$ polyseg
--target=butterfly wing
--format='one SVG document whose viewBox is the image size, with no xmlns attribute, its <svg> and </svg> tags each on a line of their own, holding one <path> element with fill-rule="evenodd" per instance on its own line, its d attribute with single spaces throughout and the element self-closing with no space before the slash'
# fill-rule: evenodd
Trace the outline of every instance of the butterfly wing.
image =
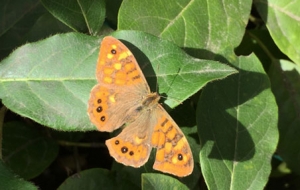
<svg viewBox="0 0 300 190">
<path fill-rule="evenodd" d="M 92 90 L 88 104 L 88 114 L 92 123 L 101 131 L 112 131 L 120 127 L 125 123 L 133 118 L 129 111 L 133 107 L 142 101 L 142 99 L 151 91 L 136 60 L 129 49 L 120 41 L 110 36 L 103 38 L 101 45 L 97 64 L 96 75 L 98 83 Z"/>
<path fill-rule="evenodd" d="M 151 136 L 153 129 L 149 126 L 153 126 L 156 124 L 156 120 L 152 117 L 153 113 L 152 114 L 153 110 L 144 108 L 138 111 L 140 113 L 133 122 L 128 124 L 119 135 L 106 141 L 106 144 L 109 150 L 110 155 L 115 158 L 115 160 L 125 165 L 135 167 L 139 167 L 145 164 L 149 157 L 152 148 L 151 141 Z"/>
<path fill-rule="evenodd" d="M 157 148 L 155 162 L 153 168 L 160 171 L 181 177 L 189 175 L 193 171 L 194 163 L 191 150 L 187 140 L 183 133 L 178 126 L 164 109 L 158 104 L 157 105 L 148 110 L 146 107 L 139 111 L 139 113 L 135 120 L 131 123 L 117 136 L 106 141 L 106 144 L 109 150 L 110 155 L 115 158 L 115 160 L 126 165 L 134 167 L 139 167 L 145 164 L 149 157 L 152 147 Z"/>
<path fill-rule="evenodd" d="M 192 172 L 194 164 L 192 154 L 187 140 L 181 130 L 164 109 L 158 104 L 159 96 L 155 93 L 150 93 L 150 89 L 140 68 L 134 57 L 127 47 L 118 40 L 112 37 L 105 37 L 102 42 L 98 60 L 96 73 L 98 84 L 92 89 L 88 105 L 88 112 L 90 119 L 97 127 L 101 131 L 112 131 L 120 127 L 125 123 L 129 124 L 118 136 L 105 141 L 110 153 L 117 161 L 129 166 L 138 167 L 144 164 L 148 160 L 152 147 L 157 147 L 156 159 L 153 168 L 157 170 L 179 176 L 184 176 L 188 175 Z"/>
<path fill-rule="evenodd" d="M 153 132 L 152 131 L 151 146 L 158 148 L 157 149 L 155 162 L 153 168 L 157 170 L 175 175 L 181 177 L 189 175 L 193 171 L 194 163 L 192 153 L 190 147 L 186 138 L 181 130 L 178 126 L 164 109 L 161 105 L 158 105 L 156 111 L 155 110 L 157 121 L 154 125 L 155 126 Z"/>
</svg>

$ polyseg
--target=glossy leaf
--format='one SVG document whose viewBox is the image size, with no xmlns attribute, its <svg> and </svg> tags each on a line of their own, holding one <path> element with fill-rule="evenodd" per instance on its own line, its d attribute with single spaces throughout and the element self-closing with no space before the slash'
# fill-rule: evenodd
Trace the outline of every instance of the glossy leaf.
<svg viewBox="0 0 300 190">
<path fill-rule="evenodd" d="M 116 189 L 118 186 L 114 178 L 114 174 L 104 169 L 100 169 L 96 168 L 98 169 L 91 169 L 80 172 L 79 173 L 69 177 L 59 186 L 58 190 L 69 190 L 96 189 L 108 189 L 106 190 L 112 189 Z"/>
<path fill-rule="evenodd" d="M 25 179 L 31 179 L 39 175 L 53 162 L 56 157 L 58 153 L 58 145 L 51 139 L 47 137 L 41 135 L 37 130 L 22 123 L 18 122 L 11 122 L 4 125 L 3 134 L 3 161 L 17 174 Z"/>
<path fill-rule="evenodd" d="M 26 45 L 21 47 L 0 64 L 0 76 L 1 80 L 0 93 L 0 97 L 8 108 L 23 116 L 28 117 L 44 125 L 63 130 L 90 130 L 94 129 L 90 122 L 86 113 L 88 100 L 90 91 L 96 83 L 95 72 L 96 63 L 99 49 L 99 42 L 96 38 L 80 34 L 70 33 L 71 34 L 57 35 L 40 42 Z M 124 32 L 115 33 L 116 37 L 122 38 L 127 40 L 138 48 L 139 52 L 135 54 L 150 84 L 159 84 L 159 92 L 170 97 L 165 103 L 170 107 L 174 107 L 184 100 L 195 93 L 210 81 L 223 78 L 237 71 L 229 66 L 214 61 L 202 60 L 193 58 L 187 55 L 174 45 L 169 42 L 161 40 L 153 36 L 142 33 L 130 32 Z M 189 88 L 182 89 L 188 82 Z"/>
<path fill-rule="evenodd" d="M 142 189 L 151 189 L 155 190 L 164 189 L 171 189 L 175 187 L 179 189 L 186 190 L 184 189 L 188 190 L 188 188 L 186 186 L 176 179 L 162 174 L 153 174 L 149 173 L 147 174 L 143 174 L 142 177 Z"/>
<path fill-rule="evenodd" d="M 4 19 L 1 19 L 0 32 L 0 37 L 12 28 L 19 22 L 23 19 L 25 15 L 29 14 L 33 10 L 39 5 L 39 1 L 35 0 L 24 0 L 24 3 L 20 4 L 18 0 L 4 0 L 0 2 L 0 18 Z M 30 20 L 33 21 L 35 20 Z"/>
<path fill-rule="evenodd" d="M 105 4 L 104 0 L 93 1 L 91 0 L 42 0 L 43 5 L 59 20 L 71 28 L 75 31 L 79 31 L 83 32 L 88 30 L 90 34 L 95 35 L 99 32 L 102 25 L 104 21 L 105 15 Z"/>
<path fill-rule="evenodd" d="M 103 0 L 99 0 L 95 1 L 91 0 L 87 1 L 88 0 L 80 0 L 82 1 L 78 1 L 82 11 L 90 34 L 95 36 L 99 34 L 100 34 L 100 28 L 101 28 L 105 18 L 106 9 L 105 8 L 105 1 Z"/>
<path fill-rule="evenodd" d="M 3 103 L 11 110 L 23 116 L 28 117 L 44 125 L 54 127 L 52 128 L 63 130 L 85 130 L 94 128 L 90 123 L 86 113 L 87 107 L 87 101 L 89 96 L 89 92 L 95 83 L 94 75 L 95 65 L 97 58 L 99 42 L 96 38 L 84 35 L 69 33 L 71 34 L 57 35 L 40 42 L 24 45 L 17 50 L 6 59 L 1 62 L 0 67 L 0 76 L 1 80 L 0 95 Z"/>
<path fill-rule="evenodd" d="M 0 0 L 0 18 L 1 22 L 0 27 L 0 60 L 7 56 L 17 47 L 31 40 L 28 34 L 37 21 L 46 11 L 38 0 L 26 0 L 22 1 L 18 0 Z M 49 36 L 49 34 L 45 36 L 43 37 Z"/>
<path fill-rule="evenodd" d="M 201 168 L 209 189 L 263 189 L 266 184 L 268 178 L 271 170 L 271 160 L 272 156 L 275 151 L 278 140 L 277 120 L 277 106 L 273 95 L 270 88 L 270 84 L 268 78 L 258 60 L 253 54 L 247 57 L 240 57 L 235 64 L 240 68 L 239 73 L 231 76 L 225 79 L 208 85 L 204 90 L 199 101 L 197 112 L 198 131 L 202 148 L 200 154 Z"/>
<path fill-rule="evenodd" d="M 195 55 L 212 59 L 217 55 L 211 53 L 217 53 L 224 52 L 223 55 L 230 59 L 233 54 L 233 48 L 239 44 L 244 34 L 244 30 L 248 19 L 252 1 L 248 0 L 244 1 L 232 0 L 224 2 L 220 1 L 196 0 L 184 0 L 171 3 L 167 3 L 162 0 L 147 1 L 131 0 L 124 0 L 120 8 L 118 29 L 141 30 L 169 40 L 186 49 L 189 52 Z M 200 48 L 205 50 L 199 51 Z"/>
<path fill-rule="evenodd" d="M 11 170 L 7 168 L 4 163 L 0 160 L 0 180 L 1 188 L 7 190 L 14 190 L 18 189 L 27 190 L 38 190 L 38 187 L 35 186 L 31 183 L 22 179 L 22 178 L 16 176 Z"/>
<path fill-rule="evenodd" d="M 298 7 L 300 6 L 300 1 L 278 0 L 256 0 L 255 4 L 260 15 L 265 22 L 268 29 L 273 39 L 281 51 L 285 53 L 290 59 L 292 59 L 295 63 L 300 64 L 300 51 L 299 47 L 300 41 L 299 35 L 300 31 L 300 12 Z"/>
</svg>

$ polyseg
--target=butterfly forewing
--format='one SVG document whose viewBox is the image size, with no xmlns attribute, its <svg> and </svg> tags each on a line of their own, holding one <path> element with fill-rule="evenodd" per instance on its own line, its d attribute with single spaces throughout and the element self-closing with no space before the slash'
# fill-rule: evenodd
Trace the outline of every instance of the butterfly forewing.
<svg viewBox="0 0 300 190">
<path fill-rule="evenodd" d="M 135 58 L 132 53 L 123 43 L 116 39 L 110 36 L 104 38 L 101 44 L 99 56 L 97 66 L 96 73 L 97 79 L 100 84 L 107 85 L 110 87 L 114 86 L 121 87 L 125 87 L 133 85 L 142 85 L 149 93 L 149 88 L 146 80 Z"/>
<path fill-rule="evenodd" d="M 93 124 L 101 131 L 112 131 L 120 127 L 127 122 L 127 118 L 131 118 L 127 111 L 138 104 L 150 91 L 147 83 L 134 57 L 128 48 L 118 40 L 109 36 L 103 39 L 101 44 L 99 56 L 97 64 L 96 75 L 99 84 L 94 87 L 91 92 L 89 102 L 88 113 Z"/>
</svg>

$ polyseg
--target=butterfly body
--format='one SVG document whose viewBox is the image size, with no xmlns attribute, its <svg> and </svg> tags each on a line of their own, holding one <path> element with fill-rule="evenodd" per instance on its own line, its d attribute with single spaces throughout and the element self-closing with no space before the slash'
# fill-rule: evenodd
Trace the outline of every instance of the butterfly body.
<svg viewBox="0 0 300 190">
<path fill-rule="evenodd" d="M 89 101 L 88 112 L 91 122 L 95 124 L 98 130 L 110 132 L 123 126 L 126 126 L 119 135 L 106 141 L 110 154 L 115 160 L 128 166 L 139 167 L 146 163 L 153 147 L 157 149 L 156 158 L 154 165 L 154 169 L 180 176 L 185 176 L 190 174 L 193 169 L 193 159 L 191 151 L 185 136 L 177 125 L 164 109 L 158 102 L 160 98 L 159 94 L 155 92 L 151 93 L 150 89 L 144 76 L 136 60 L 128 48 L 118 40 L 110 36 L 104 38 L 101 45 L 96 72 L 98 83 L 92 90 Z"/>
</svg>

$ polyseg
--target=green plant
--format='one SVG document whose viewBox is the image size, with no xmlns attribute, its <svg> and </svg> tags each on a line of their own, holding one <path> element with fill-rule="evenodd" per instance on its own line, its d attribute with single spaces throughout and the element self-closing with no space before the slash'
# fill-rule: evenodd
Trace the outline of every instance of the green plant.
<svg viewBox="0 0 300 190">
<path fill-rule="evenodd" d="M 299 1 L 257 0 L 253 1 L 220 1 L 188 0 L 167 2 L 158 0 L 150 1 L 129 0 L 117 1 L 43 0 L 9 1 L 0 2 L 1 17 L 0 38 L 1 55 L 0 72 L 0 97 L 2 101 L 0 135 L 0 149 L 2 160 L 0 164 L 0 185 L 6 189 L 37 189 L 37 185 L 43 189 L 99 189 L 103 188 L 144 189 L 168 189 L 176 186 L 181 189 L 197 189 L 201 187 L 211 189 L 272 189 L 273 177 L 284 179 L 291 176 L 290 171 L 294 173 L 290 179 L 297 179 L 300 172 L 298 155 L 300 141 L 298 137 L 299 115 L 299 45 Z M 123 166 L 112 161 L 103 142 L 110 135 L 96 131 L 90 122 L 86 112 L 90 89 L 96 84 L 95 69 L 101 38 L 106 35 L 111 35 L 122 40 L 129 46 L 141 66 L 151 64 L 151 68 L 147 67 L 143 71 L 152 90 L 157 91 L 164 97 L 162 102 L 188 138 L 193 153 L 195 164 L 194 172 L 190 176 L 183 178 L 158 173 L 152 169 L 155 152 L 152 153 L 148 163 L 139 169 Z M 283 161 L 272 159 L 275 151 Z M 294 187 L 298 187 L 297 183 L 289 182 Z M 281 169 L 286 162 L 288 168 Z M 285 184 L 277 182 L 276 187 Z M 71 177 L 67 175 L 77 173 Z"/>
</svg>

